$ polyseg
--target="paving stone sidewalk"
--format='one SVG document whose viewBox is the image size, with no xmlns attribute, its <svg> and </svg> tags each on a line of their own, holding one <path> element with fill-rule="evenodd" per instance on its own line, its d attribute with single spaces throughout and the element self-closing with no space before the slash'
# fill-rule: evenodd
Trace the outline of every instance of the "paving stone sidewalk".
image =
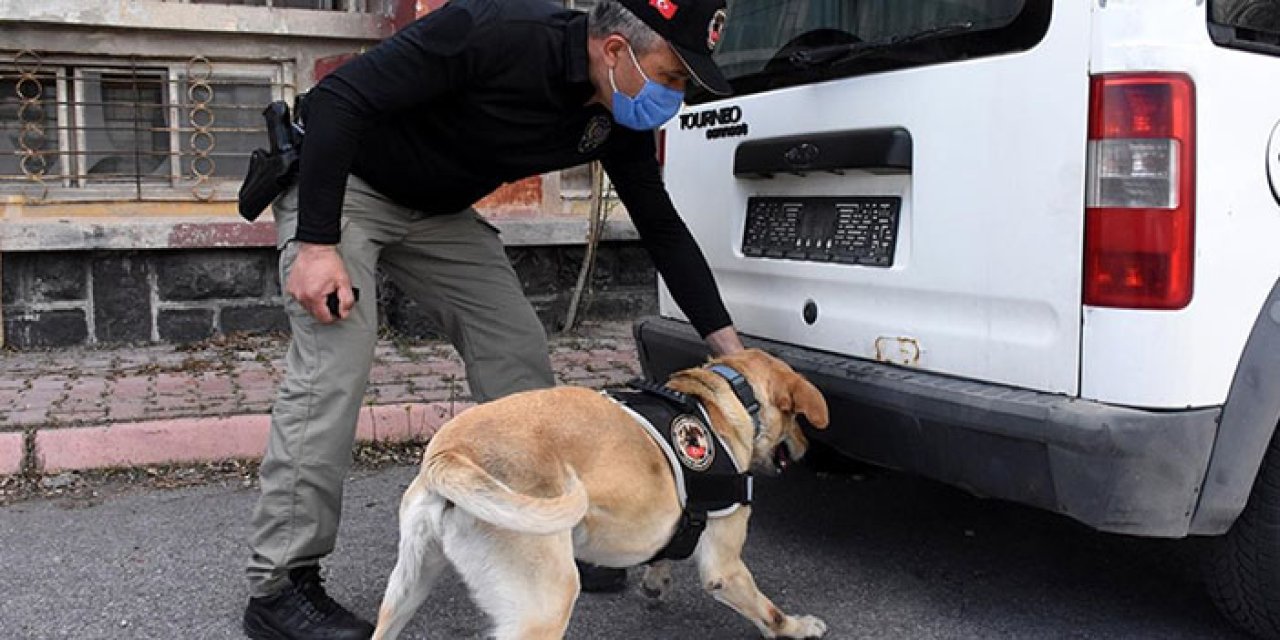
<svg viewBox="0 0 1280 640">
<path fill-rule="evenodd" d="M 164 439 L 154 435 L 168 425 L 186 425 L 187 430 L 174 439 L 179 443 L 195 431 L 243 426 L 250 417 L 255 432 L 247 437 L 253 441 L 267 420 L 283 370 L 287 340 L 281 337 L 237 337 L 184 346 L 160 345 L 123 348 L 82 348 L 36 352 L 0 352 L 0 474 L 42 470 L 40 462 L 54 456 L 50 443 L 67 439 L 70 430 L 100 438 L 112 434 L 118 441 L 131 425 L 146 425 L 138 437 L 151 436 L 151 442 Z M 383 338 L 378 343 L 365 401 L 371 414 L 404 412 L 407 416 L 426 406 L 435 409 L 427 426 L 433 427 L 471 401 L 460 359 L 452 348 L 443 342 L 409 342 Z M 598 388 L 621 386 L 640 373 L 629 322 L 589 323 L 571 332 L 551 337 L 551 358 L 559 383 Z M 78 442 L 77 447 L 98 447 L 92 443 Z M 76 464 L 56 464 L 62 469 Z"/>
</svg>

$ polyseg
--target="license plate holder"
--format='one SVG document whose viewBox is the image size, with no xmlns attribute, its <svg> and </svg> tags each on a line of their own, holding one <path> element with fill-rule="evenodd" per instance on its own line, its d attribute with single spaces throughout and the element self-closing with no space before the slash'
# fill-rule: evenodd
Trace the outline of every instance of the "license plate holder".
<svg viewBox="0 0 1280 640">
<path fill-rule="evenodd" d="M 901 198 L 890 196 L 800 197 L 760 196 L 748 198 L 748 208 L 741 249 L 744 257 L 852 264 L 885 268 L 893 266 L 901 207 Z"/>
</svg>

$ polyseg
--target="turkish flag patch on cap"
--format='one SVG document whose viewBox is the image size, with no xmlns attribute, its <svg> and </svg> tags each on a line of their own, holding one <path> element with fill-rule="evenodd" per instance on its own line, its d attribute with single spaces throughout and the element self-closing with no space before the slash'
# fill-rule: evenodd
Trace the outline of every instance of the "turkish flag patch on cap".
<svg viewBox="0 0 1280 640">
<path fill-rule="evenodd" d="M 678 6 L 670 0 L 649 0 L 649 4 L 659 12 L 665 19 L 670 20 L 674 17 L 678 9 Z"/>
</svg>

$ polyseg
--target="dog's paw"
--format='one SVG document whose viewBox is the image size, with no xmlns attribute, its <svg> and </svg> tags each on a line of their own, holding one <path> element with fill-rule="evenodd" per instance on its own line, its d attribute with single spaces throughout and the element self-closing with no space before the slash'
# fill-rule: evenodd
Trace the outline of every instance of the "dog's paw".
<svg viewBox="0 0 1280 640">
<path fill-rule="evenodd" d="M 674 583 L 669 563 L 656 563 L 646 568 L 641 584 L 642 593 L 653 600 L 659 602 L 665 601 L 670 594 Z"/>
<path fill-rule="evenodd" d="M 794 617 L 796 632 L 792 637 L 808 639 L 809 638 L 822 638 L 827 632 L 828 628 L 826 623 L 822 620 L 814 616 L 805 615 Z"/>
</svg>

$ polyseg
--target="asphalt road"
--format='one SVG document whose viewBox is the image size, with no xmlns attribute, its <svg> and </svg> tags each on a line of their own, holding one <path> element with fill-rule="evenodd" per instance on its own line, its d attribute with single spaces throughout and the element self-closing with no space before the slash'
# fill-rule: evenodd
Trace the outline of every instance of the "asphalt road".
<svg viewBox="0 0 1280 640">
<path fill-rule="evenodd" d="M 984 501 L 927 481 L 885 471 L 859 475 L 821 475 L 798 468 L 783 479 L 760 481 L 746 558 L 763 590 L 785 611 L 817 615 L 830 624 L 830 638 L 1239 638 L 1213 609 L 1196 578 L 1193 547 L 1184 543 L 1130 539 L 1094 533 L 1062 518 L 998 502 Z M 40 500 L 0 508 L 0 639 L 97 638 L 211 639 L 240 637 L 238 621 L 246 595 L 241 572 L 248 518 L 256 491 L 237 486 L 205 486 L 190 489 L 130 491 L 92 503 Z M 330 592 L 364 616 L 373 617 L 397 549 L 396 505 L 415 468 L 396 467 L 357 473 L 349 482 L 344 523 L 338 550 L 328 562 Z M 581 596 L 570 629 L 569 638 L 696 638 L 703 640 L 758 637 L 752 625 L 699 591 L 691 565 L 676 568 L 677 589 L 669 604 L 653 609 L 639 592 Z M 485 622 L 455 575 L 443 580 L 406 634 L 410 638 L 482 638 Z"/>
</svg>

